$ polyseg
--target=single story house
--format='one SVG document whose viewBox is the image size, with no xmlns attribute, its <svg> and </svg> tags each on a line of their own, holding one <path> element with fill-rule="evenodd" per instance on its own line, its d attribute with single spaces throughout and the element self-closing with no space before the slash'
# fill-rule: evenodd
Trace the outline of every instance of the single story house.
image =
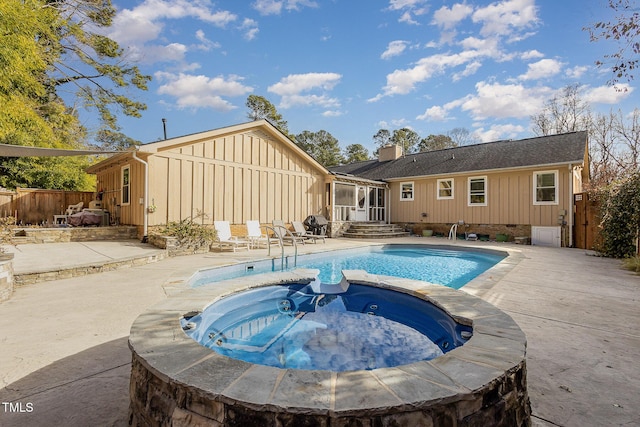
<svg viewBox="0 0 640 427">
<path fill-rule="evenodd" d="M 493 238 L 497 233 L 531 238 L 535 243 L 556 246 L 571 246 L 572 239 L 574 194 L 582 192 L 589 179 L 589 164 L 587 131 L 516 140 L 506 140 L 407 155 L 403 155 L 400 147 L 393 145 L 380 148 L 378 159 L 329 168 L 332 173 L 341 177 L 353 177 L 387 183 L 388 198 L 386 216 L 391 222 L 408 224 L 414 229 L 435 229 L 447 232 L 453 224 L 458 224 L 458 233 L 490 234 Z M 370 206 L 379 204 L 370 188 L 363 184 L 353 184 L 350 191 L 356 201 L 346 220 L 371 219 L 357 216 L 358 205 Z M 346 183 L 336 184 L 344 194 Z"/>
<path fill-rule="evenodd" d="M 326 169 L 265 119 L 251 122 L 145 144 L 132 151 L 117 154 L 90 167 L 87 172 L 97 174 L 97 189 L 102 195 L 102 206 L 121 224 L 139 226 L 141 236 L 146 236 L 149 228 L 190 217 L 207 224 L 217 220 L 228 220 L 232 225 L 232 233 L 242 235 L 246 220 L 258 220 L 263 224 L 270 224 L 273 220 L 302 221 L 309 215 L 325 215 L 335 233 L 347 221 L 378 221 L 426 227 L 448 227 L 457 222 L 467 231 L 492 234 L 507 229 L 514 235 L 530 236 L 546 244 L 569 246 L 571 241 L 573 194 L 581 191 L 588 178 L 587 132 L 579 132 L 513 141 L 500 141 L 404 156 L 396 145 L 380 148 L 380 158 Z"/>
</svg>

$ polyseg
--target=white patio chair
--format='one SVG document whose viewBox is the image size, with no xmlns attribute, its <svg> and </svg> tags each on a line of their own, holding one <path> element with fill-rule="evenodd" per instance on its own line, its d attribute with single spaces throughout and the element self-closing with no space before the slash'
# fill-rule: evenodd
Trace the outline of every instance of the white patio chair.
<svg viewBox="0 0 640 427">
<path fill-rule="evenodd" d="M 309 240 L 313 240 L 314 243 L 317 243 L 317 240 L 322 239 L 323 243 L 326 243 L 325 236 L 323 235 L 317 235 L 310 233 L 306 229 L 304 225 L 301 221 L 292 221 L 292 223 L 294 230 L 293 234 L 297 236 L 302 237 Z"/>
<path fill-rule="evenodd" d="M 273 244 L 279 245 L 278 239 L 274 237 L 270 237 L 268 234 L 262 233 L 262 232 L 259 220 L 247 220 L 246 222 L 247 232 L 247 236 L 246 236 L 250 243 L 252 248 L 257 248 L 264 244 L 266 248 Z"/>
<path fill-rule="evenodd" d="M 216 240 L 221 251 L 225 247 L 231 247 L 235 253 L 237 247 L 245 247 L 248 251 L 250 247 L 249 241 L 245 240 L 239 239 L 235 236 L 232 236 L 231 233 L 229 221 L 214 221 L 214 228 L 216 229 L 217 235 Z"/>
</svg>

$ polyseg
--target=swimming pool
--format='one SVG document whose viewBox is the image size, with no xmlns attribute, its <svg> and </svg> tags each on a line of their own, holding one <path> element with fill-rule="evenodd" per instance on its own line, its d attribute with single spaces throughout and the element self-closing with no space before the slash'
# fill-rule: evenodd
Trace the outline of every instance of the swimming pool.
<svg viewBox="0 0 640 427">
<path fill-rule="evenodd" d="M 400 244 L 389 244 L 380 246 L 372 246 L 365 248 L 340 250 L 299 256 L 296 267 L 292 256 L 287 256 L 284 261 L 285 272 L 298 268 L 320 269 L 320 281 L 324 283 L 339 283 L 342 277 L 342 270 L 365 270 L 369 273 L 425 281 L 446 286 L 454 289 L 458 289 L 505 258 L 506 254 L 500 251 L 482 250 L 451 249 L 450 247 Z M 280 271 L 282 263 L 280 258 L 199 271 L 190 281 L 190 287 L 197 287 L 220 281 L 253 274 Z"/>
</svg>

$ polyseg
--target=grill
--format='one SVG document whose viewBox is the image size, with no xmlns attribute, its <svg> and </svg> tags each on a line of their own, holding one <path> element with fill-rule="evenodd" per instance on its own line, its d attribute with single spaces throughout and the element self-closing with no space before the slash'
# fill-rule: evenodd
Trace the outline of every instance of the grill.
<svg viewBox="0 0 640 427">
<path fill-rule="evenodd" d="M 320 215 L 310 215 L 304 220 L 304 224 L 307 228 L 308 231 L 315 235 L 325 235 L 327 230 L 328 221 L 324 216 Z"/>
</svg>

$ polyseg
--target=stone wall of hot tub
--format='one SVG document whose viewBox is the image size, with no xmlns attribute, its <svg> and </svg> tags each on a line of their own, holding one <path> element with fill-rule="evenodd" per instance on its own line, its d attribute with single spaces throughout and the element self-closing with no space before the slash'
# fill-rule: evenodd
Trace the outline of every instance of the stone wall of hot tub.
<svg viewBox="0 0 640 427">
<path fill-rule="evenodd" d="M 187 312 L 201 310 L 211 302 L 228 294 L 257 286 L 310 279 L 303 273 L 273 273 L 247 279 L 236 279 L 181 293 L 141 315 L 132 326 L 130 341 L 133 357 L 130 391 L 130 425 L 139 426 L 320 426 L 500 426 L 517 427 L 530 426 L 530 407 L 526 383 L 526 337 L 510 317 L 484 301 L 460 291 L 412 280 L 370 275 L 363 271 L 346 271 L 345 275 L 350 283 L 363 283 L 408 293 L 433 302 L 459 321 L 473 326 L 473 336 L 466 344 L 435 359 L 396 367 L 364 371 L 337 372 L 282 369 L 252 364 L 222 356 L 198 344 L 183 333 L 178 319 Z"/>
</svg>

